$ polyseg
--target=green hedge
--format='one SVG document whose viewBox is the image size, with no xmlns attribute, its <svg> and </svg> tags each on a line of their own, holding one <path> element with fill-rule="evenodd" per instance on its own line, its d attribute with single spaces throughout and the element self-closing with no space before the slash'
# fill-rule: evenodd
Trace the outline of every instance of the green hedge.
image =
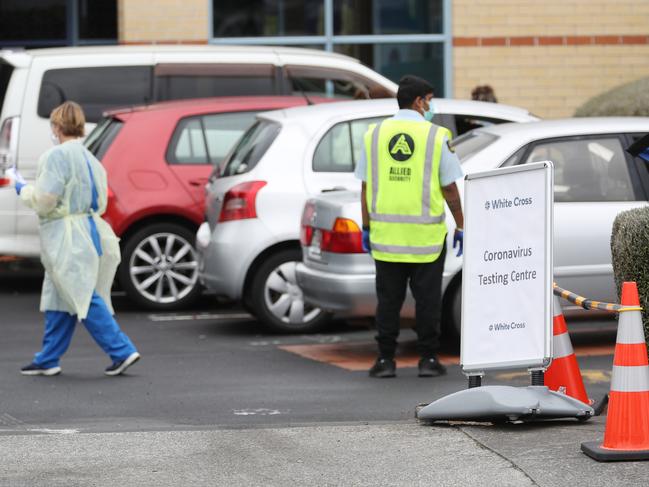
<svg viewBox="0 0 649 487">
<path fill-rule="evenodd" d="M 580 117 L 609 116 L 649 116 L 649 78 L 644 78 L 614 88 L 590 99 L 576 110 L 575 116 Z"/>
<path fill-rule="evenodd" d="M 649 207 L 643 207 L 622 212 L 618 214 L 613 224 L 611 239 L 611 248 L 613 269 L 619 297 L 623 281 L 635 281 L 638 287 L 640 303 L 644 310 L 642 314 L 646 341 L 649 336 Z"/>
</svg>

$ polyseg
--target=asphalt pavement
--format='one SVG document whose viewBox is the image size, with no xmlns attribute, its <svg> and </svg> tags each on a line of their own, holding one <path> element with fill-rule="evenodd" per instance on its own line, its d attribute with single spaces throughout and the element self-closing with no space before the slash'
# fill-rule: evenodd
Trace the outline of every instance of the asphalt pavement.
<svg viewBox="0 0 649 487">
<path fill-rule="evenodd" d="M 642 485 L 649 473 L 649 462 L 600 464 L 580 453 L 580 442 L 603 438 L 605 416 L 580 423 L 573 421 L 502 425 L 454 423 L 431 426 L 418 423 L 414 416 L 415 407 L 467 387 L 451 346 L 442 355 L 450 370 L 446 377 L 425 380 L 416 376 L 413 331 L 403 330 L 398 378 L 386 380 L 368 379 L 363 360 L 371 360 L 373 332 L 360 324 L 336 323 L 331 331 L 319 335 L 269 336 L 254 319 L 234 305 L 216 304 L 209 296 L 194 310 L 175 313 L 151 313 L 135 308 L 122 298 L 116 297 L 117 317 L 144 357 L 122 377 L 105 377 L 102 372 L 108 361 L 80 324 L 70 349 L 61 363 L 64 372 L 58 377 L 23 377 L 18 369 L 29 361 L 41 341 L 42 317 L 38 311 L 38 277 L 0 276 L 0 378 L 0 486 L 209 485 L 493 485 L 593 486 Z M 599 398 L 608 391 L 614 338 L 609 325 L 594 322 L 580 328 L 598 328 L 599 332 L 580 333 L 572 340 L 585 351 L 579 359 L 590 397 Z M 528 385 L 525 371 L 487 376 L 485 384 Z"/>
</svg>

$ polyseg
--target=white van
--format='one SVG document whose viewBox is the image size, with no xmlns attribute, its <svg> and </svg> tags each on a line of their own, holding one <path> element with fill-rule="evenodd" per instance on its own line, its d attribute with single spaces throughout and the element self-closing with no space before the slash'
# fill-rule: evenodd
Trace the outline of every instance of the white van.
<svg viewBox="0 0 649 487">
<path fill-rule="evenodd" d="M 52 109 L 68 99 L 81 103 L 87 117 L 87 134 L 104 111 L 116 107 L 145 104 L 165 100 L 232 95 L 283 95 L 324 96 L 350 98 L 366 97 L 370 90 L 383 89 L 396 94 L 397 85 L 350 57 L 315 50 L 279 47 L 239 46 L 104 46 L 43 49 L 26 51 L 0 50 L 0 253 L 30 257 L 39 255 L 37 220 L 33 213 L 23 206 L 2 177 L 5 169 L 15 164 L 27 181 L 34 180 L 38 157 L 51 146 L 48 118 Z"/>
</svg>

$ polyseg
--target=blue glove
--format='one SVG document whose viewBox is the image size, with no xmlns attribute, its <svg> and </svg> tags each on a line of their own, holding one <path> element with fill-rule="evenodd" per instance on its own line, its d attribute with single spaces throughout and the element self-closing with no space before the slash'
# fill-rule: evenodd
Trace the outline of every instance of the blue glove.
<svg viewBox="0 0 649 487">
<path fill-rule="evenodd" d="M 369 229 L 363 229 L 362 232 L 362 247 L 364 251 L 364 252 L 369 253 L 371 249 L 370 248 L 370 234 Z"/>
<path fill-rule="evenodd" d="M 25 185 L 26 184 L 19 181 L 15 181 L 15 190 L 17 195 L 20 195 L 22 189 Z"/>
<path fill-rule="evenodd" d="M 455 231 L 453 241 L 453 248 L 455 249 L 458 245 L 459 243 L 459 248 L 457 253 L 456 256 L 460 257 L 463 253 L 463 229 L 455 229 Z"/>
</svg>

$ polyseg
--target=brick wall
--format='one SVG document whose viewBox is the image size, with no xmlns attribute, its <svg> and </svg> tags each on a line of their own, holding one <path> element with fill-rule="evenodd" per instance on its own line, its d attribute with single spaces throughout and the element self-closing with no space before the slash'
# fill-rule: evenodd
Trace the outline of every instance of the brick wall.
<svg viewBox="0 0 649 487">
<path fill-rule="evenodd" d="M 646 34 L 648 33 L 649 1 L 645 0 L 453 0 L 453 36 L 521 36 L 566 35 Z"/>
<path fill-rule="evenodd" d="M 206 43 L 209 35 L 208 22 L 208 0 L 118 0 L 118 34 L 119 42 L 124 44 L 137 43 Z"/>
<path fill-rule="evenodd" d="M 649 0 L 546 0 L 542 2 L 533 0 L 453 0 L 454 70 L 454 95 L 458 98 L 469 98 L 471 90 L 477 84 L 491 84 L 501 102 L 525 107 L 543 117 L 571 116 L 576 108 L 591 97 L 620 84 L 643 77 L 649 77 Z"/>
</svg>

